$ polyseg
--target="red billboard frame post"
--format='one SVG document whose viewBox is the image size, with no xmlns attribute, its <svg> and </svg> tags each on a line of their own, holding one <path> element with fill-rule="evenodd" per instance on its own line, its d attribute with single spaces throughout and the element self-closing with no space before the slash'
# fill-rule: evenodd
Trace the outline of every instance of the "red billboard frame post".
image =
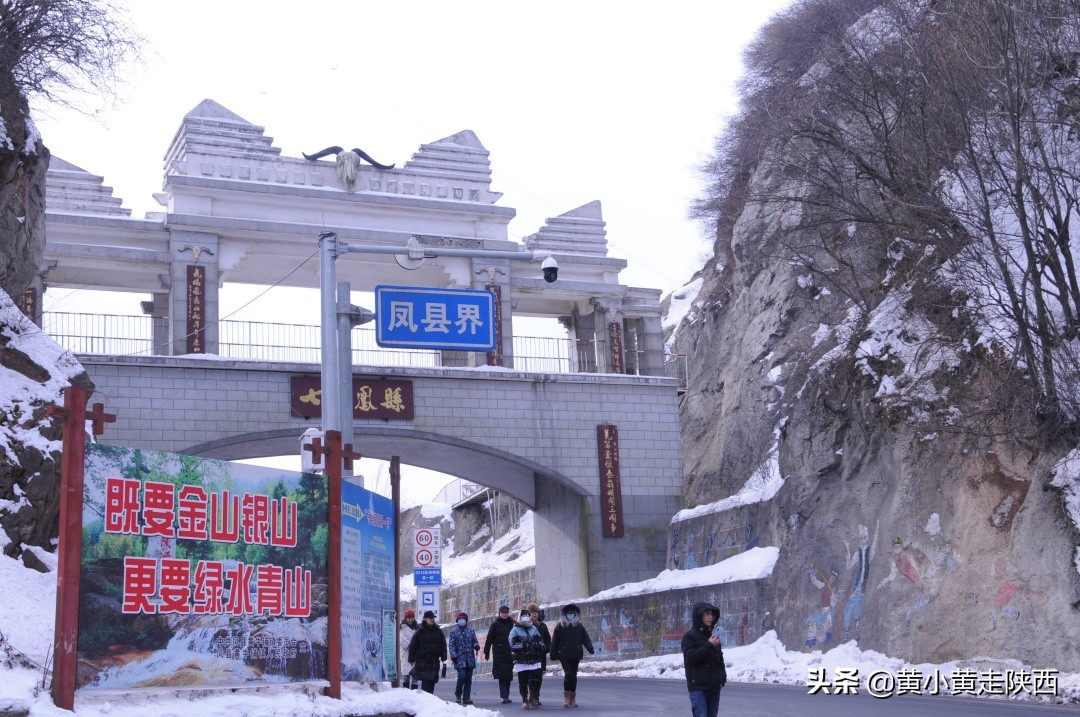
<svg viewBox="0 0 1080 717">
<path fill-rule="evenodd" d="M 341 592 L 341 522 L 342 500 L 342 467 L 352 470 L 353 460 L 362 457 L 352 451 L 352 444 L 342 445 L 342 432 L 328 429 L 325 433 L 326 445 L 317 436 L 302 447 L 312 453 L 313 457 L 325 456 L 323 463 L 328 482 L 329 523 L 327 572 L 328 594 L 327 678 L 329 685 L 325 691 L 326 696 L 341 699 L 341 653 L 342 647 L 341 624 L 342 601 Z"/>
<path fill-rule="evenodd" d="M 72 386 L 64 389 L 64 407 L 49 406 L 47 415 L 63 417 L 61 463 L 60 513 L 56 610 L 54 640 L 54 673 L 50 689 L 55 705 L 73 712 L 77 662 L 79 601 L 82 548 L 82 527 L 87 409 L 87 389 Z M 96 403 L 90 415 L 93 435 L 101 435 L 104 431 L 104 424 L 115 421 L 115 414 L 106 414 L 102 404 Z"/>
</svg>

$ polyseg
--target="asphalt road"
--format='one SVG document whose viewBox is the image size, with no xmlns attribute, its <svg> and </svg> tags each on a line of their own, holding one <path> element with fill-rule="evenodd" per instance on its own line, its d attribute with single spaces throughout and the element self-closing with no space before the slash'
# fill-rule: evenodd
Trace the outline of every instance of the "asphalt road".
<svg viewBox="0 0 1080 717">
<path fill-rule="evenodd" d="M 729 683 L 721 693 L 720 715 L 750 717 L 907 717 L 1080 717 L 1080 706 L 1039 704 L 1028 701 L 955 697 L 904 696 L 878 699 L 865 695 L 839 695 L 809 694 L 806 688 L 797 686 Z M 586 717 L 627 717 L 661 715 L 672 717 L 691 714 L 684 681 L 680 680 L 579 676 L 577 695 L 579 710 L 563 709 L 562 680 L 560 676 L 546 675 L 541 692 L 542 708 L 530 714 L 547 712 Z M 473 697 L 475 706 L 512 715 L 523 714 L 515 682 L 510 690 L 514 703 L 501 705 L 498 695 L 498 685 L 489 675 L 479 679 Z M 435 695 L 452 702 L 455 682 L 452 671 L 436 685 Z"/>
</svg>

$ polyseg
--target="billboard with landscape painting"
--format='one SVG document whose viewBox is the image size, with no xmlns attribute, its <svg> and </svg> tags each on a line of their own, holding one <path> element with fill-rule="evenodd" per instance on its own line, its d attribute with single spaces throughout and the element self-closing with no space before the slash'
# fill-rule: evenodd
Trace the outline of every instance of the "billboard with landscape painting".
<svg viewBox="0 0 1080 717">
<path fill-rule="evenodd" d="M 328 509 L 326 479 L 320 475 L 251 466 L 210 459 L 93 444 L 86 446 L 77 684 L 79 688 L 206 687 L 323 680 L 326 676 Z"/>
</svg>

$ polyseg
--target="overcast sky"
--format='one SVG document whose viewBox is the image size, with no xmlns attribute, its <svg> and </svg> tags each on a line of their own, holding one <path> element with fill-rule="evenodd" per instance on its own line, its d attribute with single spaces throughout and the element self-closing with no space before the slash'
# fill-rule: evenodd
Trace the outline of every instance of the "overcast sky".
<svg viewBox="0 0 1080 717">
<path fill-rule="evenodd" d="M 546 219 L 599 199 L 607 225 L 610 254 L 630 261 L 622 283 L 671 291 L 685 283 L 712 246 L 704 228 L 686 218 L 688 203 L 703 186 L 695 168 L 704 160 L 733 103 L 742 49 L 765 20 L 791 0 L 673 2 L 649 5 L 617 2 L 373 2 L 201 0 L 161 4 L 119 0 L 147 41 L 144 61 L 121 89 L 122 102 L 93 118 L 38 105 L 34 112 L 45 143 L 55 155 L 103 177 L 137 217 L 160 208 L 150 196 L 162 188 L 162 158 L 184 115 L 207 97 L 265 129 L 287 157 L 333 145 L 361 147 L 381 162 L 403 164 L 422 144 L 471 128 L 490 153 L 494 191 L 505 192 L 499 204 L 517 209 L 510 236 L 516 241 L 538 230 Z"/>
<path fill-rule="evenodd" d="M 792 0 L 670 2 L 648 5 L 618 2 L 398 2 L 191 0 L 178 4 L 119 0 L 146 41 L 145 56 L 120 91 L 121 103 L 90 116 L 36 104 L 33 112 L 43 139 L 53 154 L 105 179 L 136 217 L 162 209 L 150 195 L 161 190 L 163 157 L 184 115 L 208 97 L 264 129 L 284 155 L 297 157 L 333 145 L 362 148 L 380 162 L 401 165 L 422 145 L 470 128 L 490 152 L 493 190 L 505 193 L 499 204 L 517 209 L 509 238 L 518 241 L 539 229 L 547 218 L 600 199 L 608 232 L 609 254 L 630 262 L 620 278 L 624 284 L 670 291 L 686 283 L 712 247 L 705 228 L 687 219 L 688 202 L 702 190 L 698 171 L 727 115 L 735 110 L 734 87 L 741 72 L 741 50 L 765 21 Z M 226 287 L 221 294 L 222 318 L 318 324 L 318 294 L 298 296 L 295 290 L 277 288 L 256 299 L 262 288 Z M 140 314 L 138 302 L 147 296 L 98 298 L 96 306 L 54 288 L 45 295 L 45 310 Z M 423 472 L 422 484 L 420 500 L 429 499 L 441 483 Z M 366 461 L 360 470 L 371 479 L 386 468 Z M 524 335 L 546 335 L 549 327 L 530 327 L 515 331 Z"/>
</svg>

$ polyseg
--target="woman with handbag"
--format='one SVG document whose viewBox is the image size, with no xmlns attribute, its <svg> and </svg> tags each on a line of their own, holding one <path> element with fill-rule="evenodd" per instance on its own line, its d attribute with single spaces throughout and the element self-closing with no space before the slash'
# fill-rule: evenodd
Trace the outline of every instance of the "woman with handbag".
<svg viewBox="0 0 1080 717">
<path fill-rule="evenodd" d="M 522 698 L 522 707 L 527 710 L 538 709 L 538 702 L 542 655 L 548 651 L 548 646 L 538 630 L 533 624 L 531 613 L 526 609 L 521 610 L 517 623 L 510 632 L 509 643 L 514 662 L 513 670 L 518 676 L 519 692 Z"/>
</svg>

